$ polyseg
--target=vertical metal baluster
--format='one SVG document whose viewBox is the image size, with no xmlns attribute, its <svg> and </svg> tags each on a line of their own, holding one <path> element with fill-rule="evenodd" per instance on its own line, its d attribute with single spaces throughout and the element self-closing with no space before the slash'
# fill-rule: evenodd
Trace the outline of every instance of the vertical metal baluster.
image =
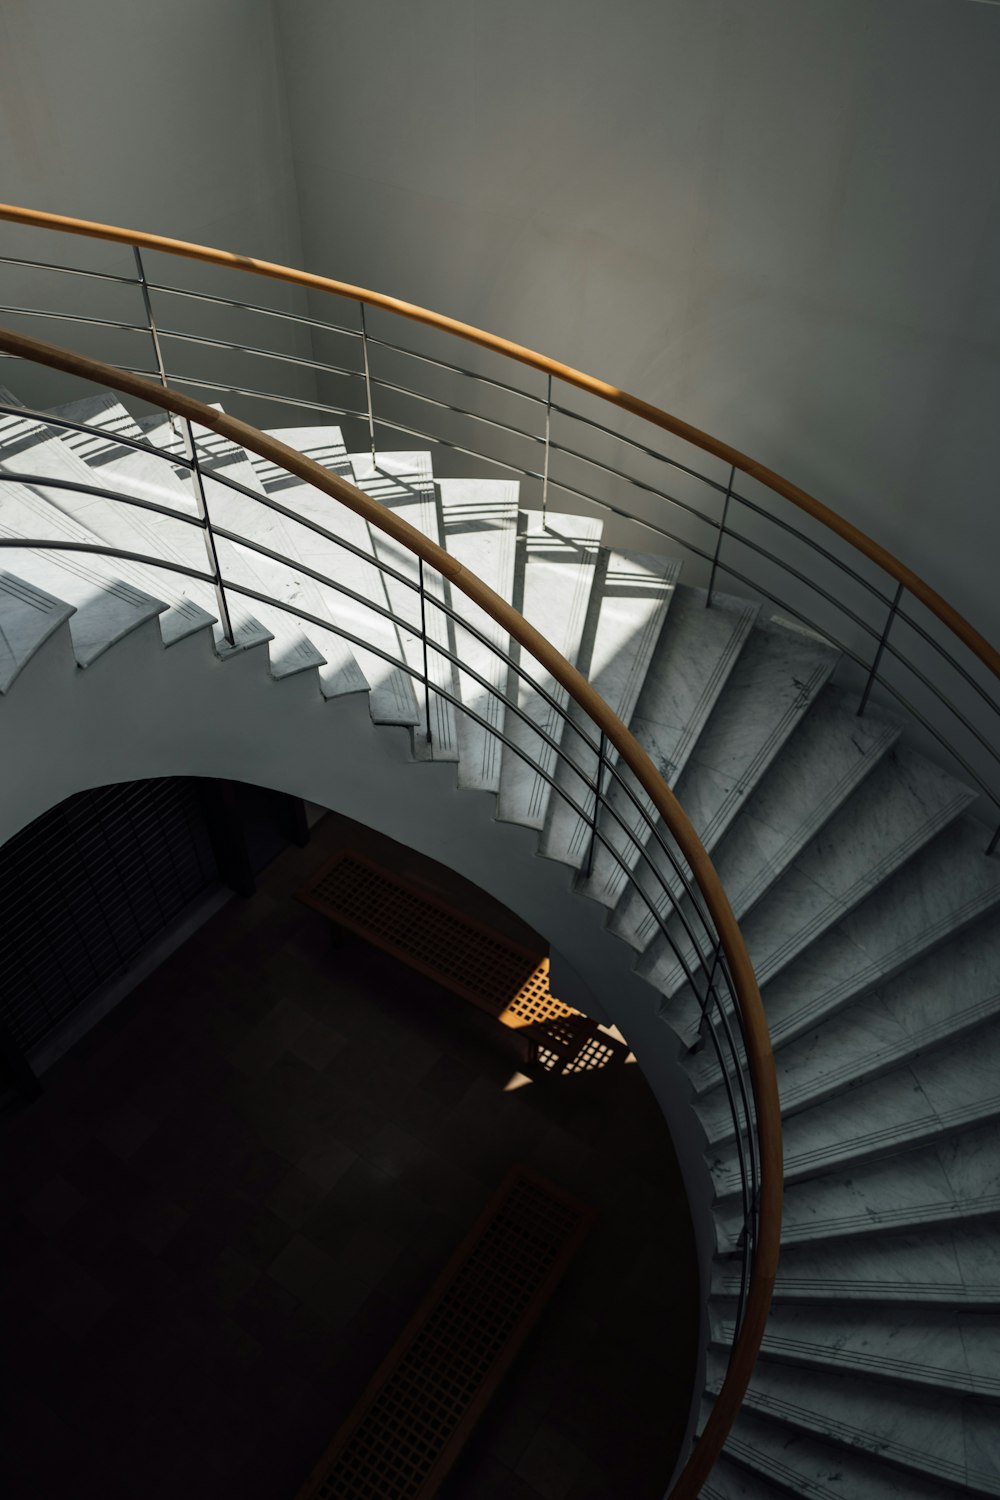
<svg viewBox="0 0 1000 1500">
<path fill-rule="evenodd" d="M 543 528 L 546 524 L 549 475 L 551 415 L 552 389 L 552 377 L 550 374 L 547 379 L 547 388 L 544 461 L 543 469 L 542 512 Z"/>
<path fill-rule="evenodd" d="M 133 246 L 139 286 L 141 290 L 149 331 L 153 347 L 155 364 L 163 387 L 167 388 L 168 384 L 157 330 L 151 304 L 148 285 L 140 252 L 137 246 Z"/>
<path fill-rule="evenodd" d="M 137 246 L 133 246 L 138 281 L 143 301 L 149 333 L 152 343 L 155 363 L 161 385 L 166 389 L 168 385 L 158 332 L 153 314 L 149 288 L 140 251 Z M 176 436 L 179 431 L 179 420 L 172 412 L 167 416 L 172 431 Z"/>
<path fill-rule="evenodd" d="M 230 646 L 234 645 L 234 636 L 218 558 L 215 540 L 210 518 L 203 478 L 190 419 L 185 419 L 186 429 L 199 514 L 203 522 L 206 547 L 210 566 L 214 576 L 214 586 L 222 622 L 224 638 Z"/>
<path fill-rule="evenodd" d="M 877 672 L 892 624 L 896 614 L 903 591 L 903 585 L 901 581 L 897 587 L 877 649 L 856 714 L 861 717 L 866 706 Z"/>
<path fill-rule="evenodd" d="M 992 856 L 1000 843 L 1000 826 L 999 824 L 986 850 L 986 856 Z"/>
<path fill-rule="evenodd" d="M 428 650 L 426 620 L 426 601 L 424 577 L 424 561 L 421 556 L 418 560 L 421 615 L 421 630 L 423 650 L 423 677 L 425 693 L 425 713 L 426 741 L 428 745 L 432 744 L 432 736 L 430 720 L 430 693 L 428 669 Z"/>
<path fill-rule="evenodd" d="M 731 469 L 724 500 L 723 509 L 713 557 L 706 599 L 706 608 L 711 606 L 713 590 L 726 523 L 729 505 L 732 496 L 735 479 L 735 464 Z"/>
<path fill-rule="evenodd" d="M 370 446 L 373 468 L 377 467 L 376 462 L 375 436 L 367 334 L 364 304 L 359 302 L 366 393 Z"/>
<path fill-rule="evenodd" d="M 592 874 L 599 813 L 601 805 L 601 790 L 605 761 L 606 736 L 602 729 L 600 738 L 594 807 L 593 810 L 586 868 L 588 880 Z"/>
</svg>

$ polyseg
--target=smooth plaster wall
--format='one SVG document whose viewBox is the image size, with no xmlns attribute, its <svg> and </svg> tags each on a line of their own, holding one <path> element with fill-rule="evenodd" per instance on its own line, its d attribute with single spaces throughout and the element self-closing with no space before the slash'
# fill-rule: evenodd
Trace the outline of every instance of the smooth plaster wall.
<svg viewBox="0 0 1000 1500">
<path fill-rule="evenodd" d="M 996 499 L 1000 457 L 1000 7 L 971 0 L 475 0 L 368 0 L 362 5 L 315 0 L 274 0 L 307 265 L 476 322 L 636 391 L 764 460 L 866 528 L 960 606 L 987 636 L 1000 637 L 995 568 L 1000 536 Z"/>
<path fill-rule="evenodd" d="M 269 0 L 171 0 L 157 4 L 133 0 L 4 0 L 0 7 L 0 198 L 7 202 L 236 249 L 249 247 L 259 256 L 299 264 L 303 258 L 290 145 Z M 141 321 L 144 313 L 138 291 L 0 268 L 0 302 L 85 309 L 104 317 Z M 0 224 L 0 251 L 11 255 L 82 264 L 120 274 L 135 275 L 129 250 Z M 18 330 L 106 357 L 149 364 L 150 350 L 146 336 L 113 334 L 75 324 L 0 317 Z M 233 296 L 253 295 L 251 280 L 148 255 L 147 275 Z M 219 336 L 233 336 L 233 319 L 201 306 L 197 319 Z M 189 326 L 175 299 L 159 298 L 155 311 L 163 326 Z M 193 368 L 188 350 L 164 343 L 169 371 Z M 0 379 L 31 396 L 32 380 L 0 369 Z M 260 342 L 260 327 L 246 321 L 244 331 Z M 54 377 L 39 382 L 45 392 Z"/>
</svg>

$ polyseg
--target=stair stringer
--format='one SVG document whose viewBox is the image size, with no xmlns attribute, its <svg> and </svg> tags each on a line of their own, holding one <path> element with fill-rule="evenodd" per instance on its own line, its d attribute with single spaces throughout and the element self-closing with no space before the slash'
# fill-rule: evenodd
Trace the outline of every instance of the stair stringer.
<svg viewBox="0 0 1000 1500">
<path fill-rule="evenodd" d="M 693 1108 L 693 1086 L 681 1063 L 681 1043 L 659 1015 L 659 995 L 633 970 L 634 952 L 604 927 L 605 909 L 574 894 L 571 867 L 536 856 L 537 831 L 495 819 L 495 794 L 457 789 L 455 763 L 414 761 L 407 728 L 373 724 L 366 692 L 324 699 L 315 669 L 277 680 L 270 674 L 266 651 L 250 649 L 220 658 L 207 628 L 165 647 L 155 618 L 142 624 L 84 669 L 76 665 L 65 622 L 38 647 L 0 702 L 0 732 L 6 774 L 0 778 L 0 845 L 67 796 L 108 783 L 169 776 L 230 778 L 279 790 L 342 813 L 430 856 L 479 885 L 547 937 L 568 974 L 588 976 L 574 997 L 583 1009 L 588 994 L 602 1013 L 597 1018 L 617 1027 L 634 1055 L 665 1116 L 687 1193 L 698 1257 L 701 1313 L 699 1357 L 683 1454 L 689 1451 L 704 1383 L 709 1330 L 707 1307 L 717 1243 L 705 1132 Z"/>
</svg>

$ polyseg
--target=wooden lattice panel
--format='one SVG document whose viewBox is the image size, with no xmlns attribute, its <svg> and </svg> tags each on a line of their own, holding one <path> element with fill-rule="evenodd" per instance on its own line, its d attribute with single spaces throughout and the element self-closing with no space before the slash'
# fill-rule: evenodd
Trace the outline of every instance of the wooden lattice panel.
<svg viewBox="0 0 1000 1500">
<path fill-rule="evenodd" d="M 424 1500 L 435 1494 L 488 1401 L 579 1246 L 592 1221 L 593 1211 L 521 1166 L 513 1168 L 416 1313 L 306 1483 L 297 1500 Z"/>
<path fill-rule="evenodd" d="M 445 906 L 441 901 L 355 853 L 341 851 L 299 894 L 299 899 L 515 1028 L 575 1012 L 549 994 L 549 959 L 516 944 Z"/>
<path fill-rule="evenodd" d="M 626 1049 L 594 1022 L 550 994 L 548 957 L 523 947 L 445 905 L 439 897 L 350 851 L 341 851 L 298 892 L 298 899 L 494 1016 L 506 1027 L 521 1032 L 529 1046 L 532 1062 L 544 1071 L 579 1072 L 605 1067 L 624 1058 Z"/>
</svg>

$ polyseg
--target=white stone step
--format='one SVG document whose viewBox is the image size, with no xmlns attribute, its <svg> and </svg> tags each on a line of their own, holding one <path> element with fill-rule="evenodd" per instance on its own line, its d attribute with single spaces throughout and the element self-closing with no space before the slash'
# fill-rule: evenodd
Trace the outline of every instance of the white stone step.
<svg viewBox="0 0 1000 1500">
<path fill-rule="evenodd" d="M 898 787 L 895 766 L 883 770 L 881 760 L 898 730 L 884 721 L 859 728 L 843 713 L 843 694 L 825 692 L 726 837 L 715 852 L 714 863 L 749 947 L 754 932 L 756 965 L 784 954 L 783 940 L 799 933 L 798 948 L 842 915 L 852 879 L 859 884 L 856 901 L 888 852 L 870 849 L 870 836 L 884 830 L 886 843 L 902 860 L 911 851 L 907 835 L 922 824 L 919 796 L 928 780 L 927 798 L 934 798 L 944 773 L 918 759 L 912 772 L 917 794 L 906 798 L 907 786 Z M 667 996 L 681 987 L 682 977 L 670 939 L 690 958 L 691 952 L 679 916 L 672 916 L 665 930 L 649 942 L 637 969 Z M 694 916 L 689 896 L 681 904 L 681 915 Z M 859 825 L 868 835 L 858 838 Z M 931 822 L 927 838 L 937 829 Z"/>
<path fill-rule="evenodd" d="M 902 1471 L 866 1455 L 800 1432 L 796 1433 L 745 1410 L 739 1414 L 723 1451 L 732 1465 L 741 1467 L 756 1483 L 763 1482 L 770 1489 L 727 1487 L 723 1492 L 728 1500 L 745 1496 L 747 1500 L 757 1500 L 762 1493 L 799 1495 L 804 1500 L 956 1500 L 954 1488 L 936 1479 Z M 725 1484 L 731 1483 L 727 1468 Z"/>
<path fill-rule="evenodd" d="M 17 579 L 72 608 L 69 628 L 77 661 L 82 666 L 89 666 L 112 644 L 169 608 L 167 602 L 140 589 L 122 574 L 130 567 L 101 557 L 80 551 L 62 552 L 48 549 L 16 547 L 3 549 Z M 26 486 L 6 482 L 0 488 L 0 537 L 96 543 L 100 540 Z"/>
<path fill-rule="evenodd" d="M 911 1232 L 872 1238 L 834 1240 L 829 1243 L 786 1245 L 782 1249 L 774 1295 L 776 1301 L 787 1303 L 922 1303 L 1000 1311 L 1000 1239 L 993 1224 L 973 1222 L 935 1228 L 921 1226 Z M 713 1268 L 712 1295 L 735 1298 L 739 1290 L 739 1269 L 733 1261 L 717 1261 Z"/>
<path fill-rule="evenodd" d="M 823 1024 L 825 1019 L 897 975 L 1000 906 L 1000 856 L 985 857 L 988 832 L 969 816 L 954 821 L 859 905 L 814 942 L 761 988 L 772 1041 L 775 1049 Z M 696 1041 L 699 1006 L 686 988 L 663 1003 L 660 1015 L 690 1046 Z M 711 1058 L 698 1053 L 689 1060 L 687 1066 L 698 1089 L 718 1081 Z"/>
<path fill-rule="evenodd" d="M 0 694 L 8 691 L 19 673 L 50 636 L 72 617 L 75 608 L 4 568 L 0 573 Z"/>
<path fill-rule="evenodd" d="M 768 1359 L 801 1367 L 800 1377 L 805 1385 L 814 1369 L 849 1372 L 856 1377 L 873 1377 L 892 1385 L 929 1387 L 935 1390 L 989 1398 L 1000 1398 L 1000 1365 L 998 1361 L 998 1324 L 992 1313 L 975 1310 L 893 1307 L 890 1313 L 867 1307 L 803 1307 L 779 1305 L 772 1308 L 760 1349 Z M 715 1349 L 728 1351 L 733 1339 L 732 1308 L 712 1302 L 709 1307 L 710 1339 Z"/>
<path fill-rule="evenodd" d="M 193 429 L 200 456 L 206 502 L 216 534 L 216 547 L 223 578 L 267 597 L 249 600 L 230 589 L 227 594 L 231 610 L 250 607 L 272 635 L 269 651 L 271 672 L 277 679 L 305 670 L 316 670 L 321 691 L 328 698 L 366 690 L 367 681 L 349 646 L 336 633 L 321 589 L 295 566 L 297 559 L 291 527 L 282 516 L 251 496 L 268 497 L 245 449 L 196 424 Z M 166 419 L 148 429 L 148 437 L 184 453 L 187 445 L 172 432 Z M 224 529 L 265 547 L 278 555 L 273 559 L 217 534 Z M 274 600 L 305 612 L 313 618 L 306 622 L 266 600 Z M 233 480 L 252 493 L 246 494 L 226 486 L 222 478 Z"/>
<path fill-rule="evenodd" d="M 340 427 L 326 425 L 268 428 L 268 435 L 296 450 L 320 465 L 345 477 L 350 477 L 350 467 Z M 296 477 L 255 453 L 248 452 L 247 456 L 258 480 L 268 492 L 280 496 L 281 491 L 289 486 L 294 487 L 302 483 Z"/>
<path fill-rule="evenodd" d="M 776 1046 L 816 1025 L 820 1018 L 881 981 L 892 978 L 915 961 L 1000 906 L 1000 855 L 984 856 L 988 834 L 981 824 L 967 817 L 956 821 L 840 922 L 796 962 L 765 986 L 765 1000 L 772 1040 Z"/>
<path fill-rule="evenodd" d="M 717 1459 L 701 1491 L 702 1500 L 773 1500 L 776 1491 L 770 1480 L 749 1471 L 738 1464 L 724 1450 Z M 710 1406 L 706 1402 L 706 1414 Z"/>
<path fill-rule="evenodd" d="M 707 851 L 712 853 L 738 813 L 744 812 L 752 793 L 826 683 L 838 659 L 834 650 L 774 620 L 759 621 L 750 633 L 702 733 L 675 786 L 676 795 Z M 661 916 L 669 911 L 664 886 L 678 896 L 682 887 L 673 869 L 654 841 L 647 847 L 658 872 L 654 878 L 641 861 L 635 871 L 635 883 L 626 887 L 608 925 L 617 935 L 641 952 L 658 932 L 658 924 L 637 886 L 651 895 Z M 661 825 L 660 830 L 679 859 L 679 853 Z"/>
<path fill-rule="evenodd" d="M 882 1157 L 1000 1118 L 1000 1079 L 996 1065 L 1000 1054 L 1000 1022 L 996 1022 L 883 1076 L 851 1088 L 791 1117 L 783 1123 L 785 1185 Z M 711 1169 L 718 1198 L 740 1191 L 740 1177 L 733 1147 L 731 1114 L 717 1110 L 706 1121 L 706 1111 L 700 1106 L 697 1112 L 708 1130 L 714 1129 Z"/>
<path fill-rule="evenodd" d="M 969 1033 L 1000 1014 L 1000 927 L 990 916 L 946 943 L 902 973 L 825 1021 L 824 1025 L 790 1041 L 775 1054 L 783 1113 L 788 1116 L 858 1084 Z M 723 1090 L 718 1087 L 705 1094 L 705 1103 L 721 1103 Z"/>
<path fill-rule="evenodd" d="M 1000 1216 L 1000 1127 L 993 1123 L 881 1161 L 858 1165 L 848 1171 L 790 1185 L 783 1205 L 782 1246 L 813 1244 L 845 1238 L 913 1232 L 921 1227 L 939 1227 Z M 724 1208 L 716 1216 L 717 1240 L 721 1253 L 729 1253 L 736 1248 L 741 1226 L 738 1214 L 727 1215 Z"/>
<path fill-rule="evenodd" d="M 114 440 L 119 436 L 142 440 L 142 432 L 135 420 L 116 396 L 109 393 L 101 393 L 50 409 L 54 415 L 73 421 L 87 424 L 89 431 L 83 432 L 67 429 L 54 429 L 65 444 L 91 467 L 99 468 L 104 457 L 118 457 L 122 451 L 122 445 Z"/>
<path fill-rule="evenodd" d="M 454 653 L 449 619 L 433 601 L 451 605 L 450 591 L 443 577 L 429 566 L 424 568 L 425 608 L 422 620 L 420 592 L 386 575 L 384 588 L 395 617 L 400 621 L 399 636 L 418 706 L 418 721 L 413 733 L 414 754 L 420 758 L 457 762 L 459 751 L 454 701 L 458 696 L 458 671 L 447 653 Z M 438 545 L 444 546 L 429 452 L 376 452 L 374 462 L 370 453 L 350 455 L 351 473 L 347 476 L 359 488 Z M 419 578 L 419 561 L 413 553 L 375 526 L 371 527 L 372 542 L 376 558 L 416 584 Z M 425 623 L 427 635 L 426 669 L 431 686 L 428 705 L 423 679 L 425 657 L 422 630 Z"/>
<path fill-rule="evenodd" d="M 739 657 L 756 617 L 756 605 L 716 592 L 711 609 L 705 607 L 706 591 L 678 584 L 665 626 L 645 679 L 629 728 L 672 788 L 677 782 Z M 602 846 L 596 849 L 591 877 L 579 883 L 580 892 L 608 907 L 615 907 L 629 883 L 623 864 L 632 870 L 640 860 L 640 848 L 624 829 L 645 841 L 649 822 L 659 823 L 646 794 L 636 791 L 643 813 L 640 817 L 624 790 L 613 787 L 608 799 L 622 823 L 606 813 L 602 825 L 614 854 Z"/>
<path fill-rule="evenodd" d="M 515 602 L 524 616 L 574 666 L 582 643 L 603 524 L 594 518 L 549 513 L 545 523 L 538 512 L 521 513 L 519 520 L 517 575 Z M 497 818 L 538 829 L 543 826 L 550 786 L 540 771 L 554 775 L 556 752 L 535 730 L 535 726 L 559 742 L 564 720 L 558 711 L 512 670 L 508 680 L 507 697 L 516 704 L 526 719 L 508 709 L 505 716 L 504 735 L 518 749 L 503 746 Z M 532 657 L 520 650 L 516 658 L 530 677 L 564 709 L 568 695 Z"/>
<path fill-rule="evenodd" d="M 627 726 L 630 722 L 677 586 L 680 563 L 660 555 L 602 550 L 591 598 L 588 623 L 577 665 L 600 696 Z M 561 745 L 564 756 L 555 767 L 555 785 L 585 809 L 586 816 L 582 819 L 562 795 L 550 795 L 544 829 L 539 844 L 539 853 L 579 869 L 588 859 L 595 797 L 583 779 L 596 780 L 599 757 L 576 732 L 576 727 L 599 744 L 599 731 L 582 709 L 569 702 L 570 724 L 563 729 Z M 618 753 L 608 746 L 604 760 L 608 769 L 618 764 Z M 612 781 L 610 769 L 602 770 L 604 791 L 608 790 Z M 579 768 L 580 775 L 569 766 L 570 760 Z"/>
<path fill-rule="evenodd" d="M 811 1436 L 871 1455 L 905 1470 L 966 1487 L 973 1495 L 1000 1496 L 1000 1433 L 996 1410 L 958 1395 L 910 1390 L 903 1393 L 861 1376 L 810 1369 L 805 1379 L 802 1370 L 760 1358 L 743 1405 L 754 1414 L 781 1424 L 790 1433 Z M 725 1375 L 725 1360 L 716 1349 L 708 1355 L 707 1389 L 717 1395 Z"/>
<path fill-rule="evenodd" d="M 30 416 L 0 415 L 0 465 L 5 471 L 32 475 L 31 486 L 50 507 L 85 527 L 92 537 L 118 548 L 205 571 L 207 564 L 201 529 L 111 499 L 86 493 L 86 486 L 100 486 L 123 494 L 140 493 L 130 474 L 121 475 L 113 465 L 104 465 L 99 474 L 61 440 L 56 431 Z M 166 602 L 160 627 L 165 641 L 171 642 L 202 628 L 215 618 L 214 597 L 210 584 L 153 565 L 119 560 L 115 564 L 116 574 Z M 47 478 L 81 486 L 77 489 L 44 485 Z"/>
<path fill-rule="evenodd" d="M 349 649 L 370 689 L 369 701 L 372 717 L 377 723 L 413 726 L 419 721 L 417 701 L 409 673 L 397 664 L 404 659 L 399 632 L 385 613 L 389 608 L 383 576 L 376 564 L 370 529 L 362 518 L 327 495 L 287 474 L 264 471 L 267 494 L 290 513 L 283 518 L 285 534 L 293 555 L 306 567 L 341 586 L 313 580 L 332 624 L 352 638 Z M 342 454 L 338 428 L 275 429 L 273 436 L 294 446 L 296 442 L 326 467 L 353 480 L 353 472 Z M 348 649 L 348 642 L 341 640 L 341 649 Z M 340 589 L 352 590 L 355 599 Z M 326 536 L 312 527 L 322 527 Z"/>
<path fill-rule="evenodd" d="M 486 723 L 459 714 L 457 728 L 459 749 L 458 786 L 467 790 L 499 791 L 502 742 L 490 730 L 502 731 L 504 722 L 503 696 L 507 688 L 509 636 L 491 617 L 454 588 L 450 590 L 452 607 L 496 649 L 489 647 L 467 631 L 456 628 L 457 654 L 488 684 L 488 688 L 467 673 L 458 673 L 458 687 L 463 706 Z M 442 509 L 444 544 L 451 555 L 510 604 L 513 598 L 516 562 L 518 483 L 512 480 L 448 479 L 438 481 Z"/>
</svg>

